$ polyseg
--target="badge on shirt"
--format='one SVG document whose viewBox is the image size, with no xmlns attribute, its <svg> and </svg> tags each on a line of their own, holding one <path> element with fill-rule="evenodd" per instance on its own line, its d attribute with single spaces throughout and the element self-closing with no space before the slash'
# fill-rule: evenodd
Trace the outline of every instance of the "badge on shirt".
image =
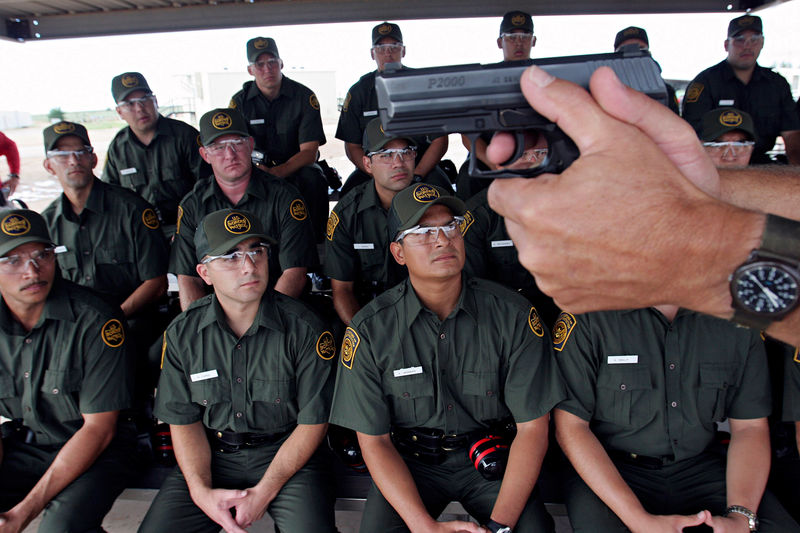
<svg viewBox="0 0 800 533">
<path fill-rule="evenodd" d="M 607 359 L 607 364 L 611 365 L 616 364 L 638 364 L 638 355 L 634 354 L 627 354 L 625 355 L 609 355 Z"/>
<path fill-rule="evenodd" d="M 121 322 L 116 319 L 110 319 L 101 327 L 101 338 L 106 345 L 112 348 L 116 348 L 120 346 L 124 343 L 125 336 L 124 329 Z"/>
<path fill-rule="evenodd" d="M 535 308 L 536 307 L 531 306 L 529 313 L 528 319 L 528 323 L 530 328 L 535 335 L 539 337 L 543 337 L 544 332 L 541 320 Z"/>
<path fill-rule="evenodd" d="M 211 370 L 193 374 L 189 375 L 192 382 L 196 382 L 211 379 L 218 377 L 218 373 L 216 369 Z"/>
<path fill-rule="evenodd" d="M 330 241 L 332 241 L 335 230 L 339 222 L 339 218 L 337 214 L 333 211 L 331 211 L 326 227 L 326 238 Z"/>
<path fill-rule="evenodd" d="M 300 199 L 296 199 L 291 202 L 290 207 L 290 215 L 296 220 L 301 221 L 307 219 L 307 211 L 303 201 Z"/>
<path fill-rule="evenodd" d="M 265 123 L 265 119 L 261 118 L 262 119 L 251 119 L 249 123 L 252 125 L 258 125 L 263 124 Z"/>
<path fill-rule="evenodd" d="M 414 367 L 409 367 L 405 368 L 397 369 L 393 371 L 393 375 L 395 378 L 412 375 L 421 374 L 424 372 L 421 366 L 416 366 Z"/>
<path fill-rule="evenodd" d="M 685 102 L 690 103 L 696 103 L 704 89 L 704 85 L 700 83 L 693 82 L 688 88 L 685 94 Z"/>
<path fill-rule="evenodd" d="M 794 362 L 799 363 L 800 363 L 800 348 L 795 348 L 795 350 L 793 358 Z"/>
<path fill-rule="evenodd" d="M 718 106 L 721 107 L 734 106 L 735 101 L 732 99 L 722 99 L 724 100 L 719 100 Z"/>
<path fill-rule="evenodd" d="M 348 92 L 342 106 L 342 110 L 343 112 L 347 112 L 349 110 L 349 106 L 352 99 L 351 93 L 349 92 Z"/>
<path fill-rule="evenodd" d="M 475 219 L 472 213 L 468 209 L 464 215 L 464 220 L 461 225 L 461 231 L 462 235 L 466 235 L 467 231 L 471 226 L 474 223 Z"/>
<path fill-rule="evenodd" d="M 319 357 L 325 360 L 330 360 L 335 354 L 336 348 L 334 338 L 331 332 L 326 331 L 321 334 L 316 343 L 316 351 Z"/>
<path fill-rule="evenodd" d="M 150 229 L 158 229 L 160 225 L 158 218 L 155 212 L 152 208 L 146 208 L 142 213 L 142 221 L 145 226 Z"/>
<path fill-rule="evenodd" d="M 491 241 L 491 248 L 508 247 L 513 247 L 514 245 L 513 241 L 511 240 L 500 240 L 496 241 Z"/>
<path fill-rule="evenodd" d="M 341 354 L 342 365 L 351 370 L 357 349 L 360 342 L 360 338 L 353 328 L 347 327 L 342 343 Z"/>
<path fill-rule="evenodd" d="M 133 167 L 129 168 L 121 169 L 120 172 L 121 175 L 128 175 L 137 173 L 138 171 L 136 168 Z"/>
<path fill-rule="evenodd" d="M 575 326 L 576 322 L 574 315 L 563 311 L 559 316 L 553 328 L 553 337 L 554 349 L 559 352 L 562 351 L 571 333 Z"/>
<path fill-rule="evenodd" d="M 376 110 L 371 110 L 369 111 L 365 111 L 363 112 L 363 116 L 368 117 L 376 116 L 378 115 L 378 111 Z"/>
<path fill-rule="evenodd" d="M 353 243 L 353 248 L 357 250 L 374 250 L 375 247 L 373 243 Z"/>
</svg>

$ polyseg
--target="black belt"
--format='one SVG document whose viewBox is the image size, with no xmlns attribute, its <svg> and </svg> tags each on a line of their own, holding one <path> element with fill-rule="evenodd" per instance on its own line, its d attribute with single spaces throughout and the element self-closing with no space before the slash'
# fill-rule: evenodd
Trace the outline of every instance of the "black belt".
<svg viewBox="0 0 800 533">
<path fill-rule="evenodd" d="M 213 448 L 222 452 L 235 452 L 242 449 L 255 448 L 275 443 L 279 441 L 293 430 L 272 434 L 246 433 L 240 433 L 228 431 L 216 431 L 207 428 L 206 432 Z"/>
<path fill-rule="evenodd" d="M 616 450 L 612 450 L 608 452 L 611 458 L 632 464 L 634 464 L 648 468 L 659 468 L 675 462 L 675 459 L 673 455 L 661 456 L 646 456 L 644 455 Z"/>
</svg>

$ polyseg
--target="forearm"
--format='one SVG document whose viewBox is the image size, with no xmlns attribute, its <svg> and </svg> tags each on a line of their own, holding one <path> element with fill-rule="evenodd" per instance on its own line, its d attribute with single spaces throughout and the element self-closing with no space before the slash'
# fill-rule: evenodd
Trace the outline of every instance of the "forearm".
<svg viewBox="0 0 800 533">
<path fill-rule="evenodd" d="M 349 325 L 352 318 L 361 308 L 354 292 L 354 282 L 344 282 L 332 279 L 331 280 L 333 303 L 338 316 L 345 325 Z"/>
<path fill-rule="evenodd" d="M 120 306 L 125 316 L 129 317 L 135 314 L 143 308 L 157 301 L 166 293 L 168 283 L 166 275 L 145 280 Z"/>
<path fill-rule="evenodd" d="M 365 153 L 361 145 L 355 143 L 351 143 L 345 142 L 345 152 L 348 158 L 357 168 L 363 172 L 367 173 L 363 163 L 363 158 Z"/>
<path fill-rule="evenodd" d="M 287 439 L 281 446 L 255 489 L 262 490 L 268 495 L 267 501 L 271 501 L 289 479 L 306 464 L 318 448 L 325 436 L 328 423 L 310 425 L 302 424 L 298 425 Z"/>
<path fill-rule="evenodd" d="M 306 276 L 307 269 L 304 267 L 294 267 L 285 269 L 277 281 L 274 289 L 278 292 L 296 298 L 301 294 L 306 284 L 307 279 Z"/>
<path fill-rule="evenodd" d="M 434 140 L 420 160 L 415 169 L 415 174 L 425 176 L 430 173 L 446 153 L 449 143 L 447 136 L 443 136 Z"/>
<path fill-rule="evenodd" d="M 184 311 L 194 301 L 206 295 L 206 288 L 205 284 L 201 278 L 187 275 L 179 274 L 177 277 L 181 310 Z"/>
<path fill-rule="evenodd" d="M 199 421 L 188 425 L 169 425 L 176 459 L 194 501 L 197 502 L 199 492 L 212 489 L 211 462 L 211 451 L 203 424 Z"/>
<path fill-rule="evenodd" d="M 528 500 L 538 478 L 543 460 L 548 444 L 548 426 L 549 416 L 546 415 L 528 423 L 531 427 L 519 428 L 517 434 L 509 450 L 509 457 L 505 473 L 497 499 L 492 510 L 491 517 L 496 522 L 514 527 Z"/>
<path fill-rule="evenodd" d="M 726 481 L 727 505 L 740 505 L 757 512 L 766 485 L 770 467 L 770 454 L 769 433 L 766 418 L 758 421 L 747 421 L 747 428 L 737 429 L 735 420 L 731 420 L 731 438 L 727 456 Z"/>
<path fill-rule="evenodd" d="M 719 169 L 721 197 L 725 201 L 746 209 L 779 215 L 791 219 L 800 220 L 800 204 L 797 200 L 800 196 L 800 168 L 787 166 L 769 165 L 771 166 L 750 167 L 742 169 Z"/>
<path fill-rule="evenodd" d="M 316 161 L 317 149 L 316 147 L 312 149 L 302 149 L 282 164 L 269 168 L 268 172 L 276 176 L 283 178 L 290 176 L 303 167 L 313 164 Z"/>
<path fill-rule="evenodd" d="M 794 131 L 788 132 L 781 132 L 784 140 L 785 152 L 790 165 L 800 165 L 800 131 Z"/>
<path fill-rule="evenodd" d="M 427 511 L 408 468 L 392 443 L 388 435 L 374 436 L 357 433 L 359 442 L 365 462 L 373 480 L 383 496 L 401 517 L 412 533 L 432 531 L 435 520 Z"/>
</svg>

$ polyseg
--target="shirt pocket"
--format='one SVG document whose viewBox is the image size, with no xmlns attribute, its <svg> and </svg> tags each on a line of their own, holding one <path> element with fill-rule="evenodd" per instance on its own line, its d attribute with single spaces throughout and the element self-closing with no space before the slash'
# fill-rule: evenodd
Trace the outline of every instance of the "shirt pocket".
<svg viewBox="0 0 800 533">
<path fill-rule="evenodd" d="M 464 397 L 464 401 L 470 414 L 477 420 L 486 422 L 500 419 L 502 408 L 499 381 L 499 376 L 497 372 L 464 372 L 462 390 Z"/>
<path fill-rule="evenodd" d="M 146 183 L 146 176 L 141 170 L 137 168 L 135 172 L 123 174 L 120 171 L 120 184 L 124 187 L 137 190 L 138 191 L 144 187 Z"/>
<path fill-rule="evenodd" d="M 383 377 L 383 389 L 387 395 L 391 411 L 391 424 L 403 427 L 420 427 L 434 416 L 434 389 L 432 377 L 425 373 L 398 377 L 394 377 L 394 371 L 387 371 Z"/>
<path fill-rule="evenodd" d="M 715 422 L 721 421 L 726 417 L 727 409 L 727 401 L 731 392 L 733 373 L 730 364 L 724 363 L 700 363 L 700 384 L 698 392 L 698 410 L 700 420 L 711 420 Z"/>
<path fill-rule="evenodd" d="M 81 388 L 81 375 L 79 371 L 74 369 L 66 370 L 46 370 L 44 376 L 43 383 L 40 389 L 43 410 L 51 412 L 59 421 L 65 422 L 81 419 L 81 414 L 79 408 L 79 392 Z"/>
<path fill-rule="evenodd" d="M 649 368 L 645 366 L 628 367 L 624 365 L 608 365 L 601 368 L 597 383 L 597 400 L 594 416 L 597 419 L 625 426 L 641 426 L 652 417 L 651 402 L 653 388 Z"/>
<path fill-rule="evenodd" d="M 12 376 L 8 375 L 0 375 L 0 399 L 7 399 L 16 397 L 16 393 L 15 382 Z"/>
<path fill-rule="evenodd" d="M 277 431 L 290 424 L 295 424 L 297 417 L 296 385 L 294 380 L 268 380 L 252 379 L 253 388 L 251 392 L 251 397 L 253 401 L 253 419 L 251 423 L 257 427 L 272 428 Z"/>
<path fill-rule="evenodd" d="M 65 277 L 72 279 L 72 273 L 76 271 L 78 267 L 78 263 L 76 253 L 75 251 L 66 251 L 56 255 L 60 269 L 65 273 Z"/>
<path fill-rule="evenodd" d="M 374 249 L 354 249 L 358 256 L 360 263 L 363 280 L 376 281 L 382 281 L 381 276 L 382 271 L 386 258 L 384 253 L 373 243 L 368 243 L 373 245 Z M 358 244 L 367 244 L 365 243 L 355 243 Z"/>
</svg>

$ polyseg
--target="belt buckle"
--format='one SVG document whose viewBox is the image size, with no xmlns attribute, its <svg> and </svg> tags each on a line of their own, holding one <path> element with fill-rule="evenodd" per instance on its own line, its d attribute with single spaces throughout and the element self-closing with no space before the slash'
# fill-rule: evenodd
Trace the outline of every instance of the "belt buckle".
<svg viewBox="0 0 800 533">
<path fill-rule="evenodd" d="M 441 444 L 441 449 L 446 452 L 451 452 L 455 451 L 459 449 L 459 447 L 446 446 L 442 445 Z M 454 434 L 452 435 L 446 435 L 442 437 L 442 442 L 443 442 L 447 439 L 454 439 L 458 437 L 459 436 Z"/>
</svg>

